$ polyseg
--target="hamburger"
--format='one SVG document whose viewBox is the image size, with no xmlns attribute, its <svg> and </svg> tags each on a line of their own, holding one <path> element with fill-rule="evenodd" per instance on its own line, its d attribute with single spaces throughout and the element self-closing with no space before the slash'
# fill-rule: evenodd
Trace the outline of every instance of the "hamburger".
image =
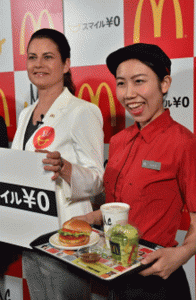
<svg viewBox="0 0 196 300">
<path fill-rule="evenodd" d="M 59 240 L 60 244 L 66 247 L 70 247 L 81 246 L 85 245 L 89 242 L 92 229 L 90 225 L 86 222 L 81 220 L 73 219 L 70 220 L 65 222 L 60 230 L 58 231 L 59 235 Z"/>
</svg>

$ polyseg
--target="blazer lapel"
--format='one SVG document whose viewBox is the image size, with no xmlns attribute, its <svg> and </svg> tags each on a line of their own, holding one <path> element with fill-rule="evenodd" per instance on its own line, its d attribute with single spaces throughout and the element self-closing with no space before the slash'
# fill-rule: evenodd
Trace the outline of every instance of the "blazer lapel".
<svg viewBox="0 0 196 300">
<path fill-rule="evenodd" d="M 71 94 L 66 87 L 63 92 L 60 95 L 55 101 L 50 108 L 42 120 L 43 124 L 40 126 L 38 128 L 30 138 L 27 143 L 26 146 L 26 150 L 32 150 L 34 149 L 33 140 L 34 137 L 37 132 L 37 131 L 46 126 L 51 126 L 49 127 L 55 128 L 55 125 L 59 122 L 59 118 L 62 113 L 66 108 L 66 107 L 69 102 L 72 95 Z M 27 122 L 25 127 L 24 125 L 25 130 L 24 131 L 25 133 L 26 127 L 27 125 L 32 112 L 35 107 L 34 103 L 31 112 L 29 115 L 28 121 Z"/>
</svg>

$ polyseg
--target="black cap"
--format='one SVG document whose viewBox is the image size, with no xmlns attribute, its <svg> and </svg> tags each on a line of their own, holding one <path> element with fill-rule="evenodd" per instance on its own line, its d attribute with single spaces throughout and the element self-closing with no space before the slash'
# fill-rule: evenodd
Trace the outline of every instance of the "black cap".
<svg viewBox="0 0 196 300">
<path fill-rule="evenodd" d="M 170 75 L 171 69 L 171 60 L 166 54 L 159 46 L 152 44 L 141 43 L 137 43 L 119 49 L 114 52 L 111 53 L 106 59 L 106 63 L 108 68 L 113 75 L 116 76 L 116 70 L 119 64 L 127 60 L 132 59 L 137 59 L 141 61 L 142 62 L 146 62 L 150 63 L 154 66 L 153 71 L 159 75 L 160 71 L 165 75 Z"/>
</svg>

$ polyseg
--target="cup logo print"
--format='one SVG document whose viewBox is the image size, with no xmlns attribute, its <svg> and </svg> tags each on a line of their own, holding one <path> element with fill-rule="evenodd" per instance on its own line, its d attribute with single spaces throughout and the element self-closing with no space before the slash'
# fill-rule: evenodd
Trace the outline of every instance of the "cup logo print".
<svg viewBox="0 0 196 300">
<path fill-rule="evenodd" d="M 107 220 L 104 214 L 103 220 L 103 224 L 106 225 L 111 226 L 112 224 L 112 222 L 110 216 Z"/>
</svg>

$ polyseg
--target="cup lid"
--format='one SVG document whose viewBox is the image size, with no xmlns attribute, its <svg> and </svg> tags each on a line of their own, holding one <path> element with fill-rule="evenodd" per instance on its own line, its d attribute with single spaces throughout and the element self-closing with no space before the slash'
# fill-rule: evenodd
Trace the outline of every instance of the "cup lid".
<svg viewBox="0 0 196 300">
<path fill-rule="evenodd" d="M 108 210 L 112 211 L 113 210 L 118 211 L 118 213 L 123 212 L 126 210 L 129 210 L 130 209 L 130 205 L 126 203 L 120 202 L 113 202 L 109 203 L 106 203 L 100 206 L 100 210 L 103 211 L 110 211 Z"/>
</svg>

